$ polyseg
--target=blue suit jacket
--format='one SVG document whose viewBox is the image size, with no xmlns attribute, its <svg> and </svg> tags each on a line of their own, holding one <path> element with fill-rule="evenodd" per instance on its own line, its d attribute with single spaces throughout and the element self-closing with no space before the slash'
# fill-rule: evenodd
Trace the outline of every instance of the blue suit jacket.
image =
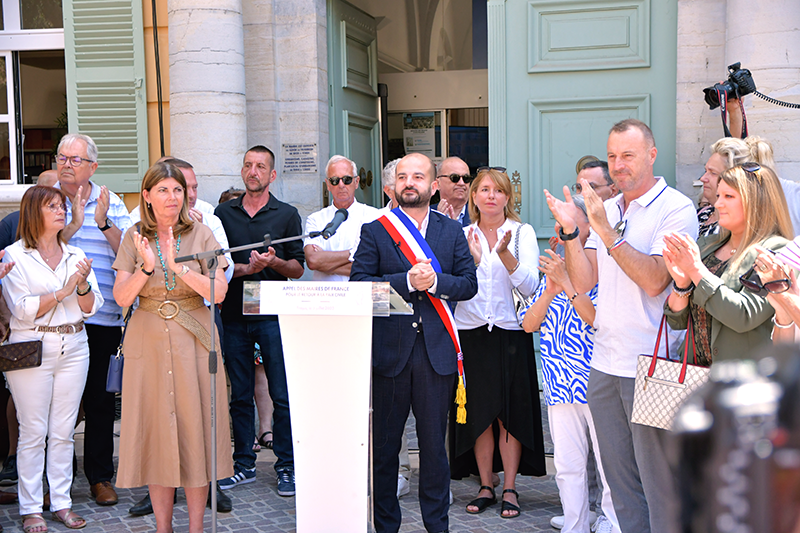
<svg viewBox="0 0 800 533">
<path fill-rule="evenodd" d="M 456 353 L 451 339 L 428 297 L 420 291 L 409 292 L 407 281 L 407 272 L 412 266 L 378 220 L 362 226 L 360 243 L 351 268 L 351 281 L 387 281 L 414 309 L 414 314 L 374 318 L 372 343 L 373 369 L 379 375 L 393 377 L 399 374 L 407 363 L 417 335 L 418 324 L 422 322 L 427 353 L 433 369 L 440 375 L 453 374 L 457 369 Z M 426 239 L 441 265 L 442 273 L 436 275 L 438 279 L 435 296 L 447 302 L 452 302 L 471 299 L 477 292 L 477 280 L 475 267 L 461 224 L 431 210 Z"/>
</svg>

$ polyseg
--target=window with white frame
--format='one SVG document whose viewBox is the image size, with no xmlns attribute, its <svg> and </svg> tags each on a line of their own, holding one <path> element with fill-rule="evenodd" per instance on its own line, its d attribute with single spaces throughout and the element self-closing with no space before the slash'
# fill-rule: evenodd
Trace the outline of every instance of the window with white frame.
<svg viewBox="0 0 800 533">
<path fill-rule="evenodd" d="M 0 184 L 34 183 L 41 172 L 52 167 L 54 145 L 66 129 L 66 90 L 64 59 L 64 20 L 61 0 L 0 0 Z"/>
</svg>

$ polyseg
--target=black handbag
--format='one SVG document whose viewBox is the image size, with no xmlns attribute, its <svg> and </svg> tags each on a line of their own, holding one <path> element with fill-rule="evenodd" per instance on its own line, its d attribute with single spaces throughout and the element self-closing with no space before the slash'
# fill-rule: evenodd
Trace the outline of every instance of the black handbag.
<svg viewBox="0 0 800 533">
<path fill-rule="evenodd" d="M 121 393 L 122 385 L 122 379 L 124 364 L 123 344 L 125 335 L 127 331 L 127 325 L 133 311 L 133 306 L 129 307 L 124 322 L 124 327 L 120 342 L 116 354 L 110 355 L 109 363 L 106 382 L 106 391 L 110 393 Z"/>
</svg>

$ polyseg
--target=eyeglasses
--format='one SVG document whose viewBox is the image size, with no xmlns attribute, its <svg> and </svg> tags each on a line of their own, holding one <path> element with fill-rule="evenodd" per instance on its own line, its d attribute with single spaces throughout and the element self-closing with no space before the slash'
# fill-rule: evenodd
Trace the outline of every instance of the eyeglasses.
<svg viewBox="0 0 800 533">
<path fill-rule="evenodd" d="M 761 166 L 757 163 L 753 162 L 745 162 L 739 166 L 747 173 L 751 174 L 758 179 L 760 179 L 760 175 L 757 173 L 761 170 Z"/>
<path fill-rule="evenodd" d="M 86 159 L 79 156 L 74 156 L 68 157 L 61 154 L 57 154 L 56 160 L 59 165 L 65 165 L 69 160 L 73 167 L 80 167 L 83 162 L 91 163 L 95 163 L 95 160 Z"/>
<path fill-rule="evenodd" d="M 350 185 L 355 178 L 351 176 L 345 176 L 341 177 L 331 177 L 327 178 L 329 182 L 332 186 L 338 186 L 339 182 L 343 181 L 345 185 Z"/>
<path fill-rule="evenodd" d="M 582 193 L 582 185 L 579 183 L 575 183 L 569 188 L 574 192 L 580 194 Z M 596 190 L 599 188 L 610 186 L 607 184 L 601 184 L 599 185 L 594 183 L 590 183 L 590 188 L 591 186 L 592 190 Z"/>
<path fill-rule="evenodd" d="M 785 292 L 791 288 L 791 280 L 787 278 L 780 279 L 772 281 L 763 284 L 755 270 L 755 262 L 752 267 L 744 274 L 738 278 L 745 288 L 759 296 L 766 296 L 767 293 L 778 294 Z M 768 250 L 774 254 L 774 251 Z"/>
<path fill-rule="evenodd" d="M 500 172 L 506 172 L 506 167 L 498 167 L 482 166 L 477 169 L 478 174 L 479 173 L 485 171 L 494 170 Z"/>
<path fill-rule="evenodd" d="M 464 183 L 467 184 L 471 183 L 474 177 L 468 174 L 461 175 L 459 174 L 453 173 L 449 175 L 441 175 L 436 177 L 441 178 L 449 178 L 451 182 L 455 184 L 459 182 L 459 181 L 463 179 Z"/>
<path fill-rule="evenodd" d="M 66 212 L 67 208 L 66 204 L 62 203 L 51 203 L 44 206 L 47 207 L 51 212 L 56 213 L 62 211 Z"/>
</svg>

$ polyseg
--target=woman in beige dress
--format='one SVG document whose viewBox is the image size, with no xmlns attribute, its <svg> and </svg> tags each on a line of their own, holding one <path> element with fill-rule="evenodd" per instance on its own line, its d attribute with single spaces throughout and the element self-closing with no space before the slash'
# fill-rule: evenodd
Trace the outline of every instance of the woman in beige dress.
<svg viewBox="0 0 800 533">
<path fill-rule="evenodd" d="M 219 248 L 211 230 L 189 219 L 185 178 L 179 169 L 167 163 L 156 163 L 143 177 L 140 202 L 141 222 L 126 233 L 113 266 L 117 273 L 113 296 L 122 307 L 131 306 L 139 297 L 139 306 L 130 319 L 124 345 L 125 365 L 122 390 L 122 418 L 117 486 L 131 488 L 148 484 L 158 533 L 171 533 L 172 527 L 173 500 L 175 487 L 184 487 L 188 505 L 190 533 L 202 532 L 209 481 L 233 475 L 230 445 L 229 419 L 224 372 L 217 373 L 217 445 L 218 469 L 216 475 L 211 472 L 210 379 L 208 369 L 209 311 L 202 301 L 211 297 L 206 262 L 194 261 L 177 265 L 174 257 Z M 226 267 L 225 257 L 220 257 L 220 267 L 215 280 L 215 301 L 222 302 L 227 290 L 227 282 L 221 269 Z M 216 366 L 223 368 L 220 356 Z"/>
</svg>

